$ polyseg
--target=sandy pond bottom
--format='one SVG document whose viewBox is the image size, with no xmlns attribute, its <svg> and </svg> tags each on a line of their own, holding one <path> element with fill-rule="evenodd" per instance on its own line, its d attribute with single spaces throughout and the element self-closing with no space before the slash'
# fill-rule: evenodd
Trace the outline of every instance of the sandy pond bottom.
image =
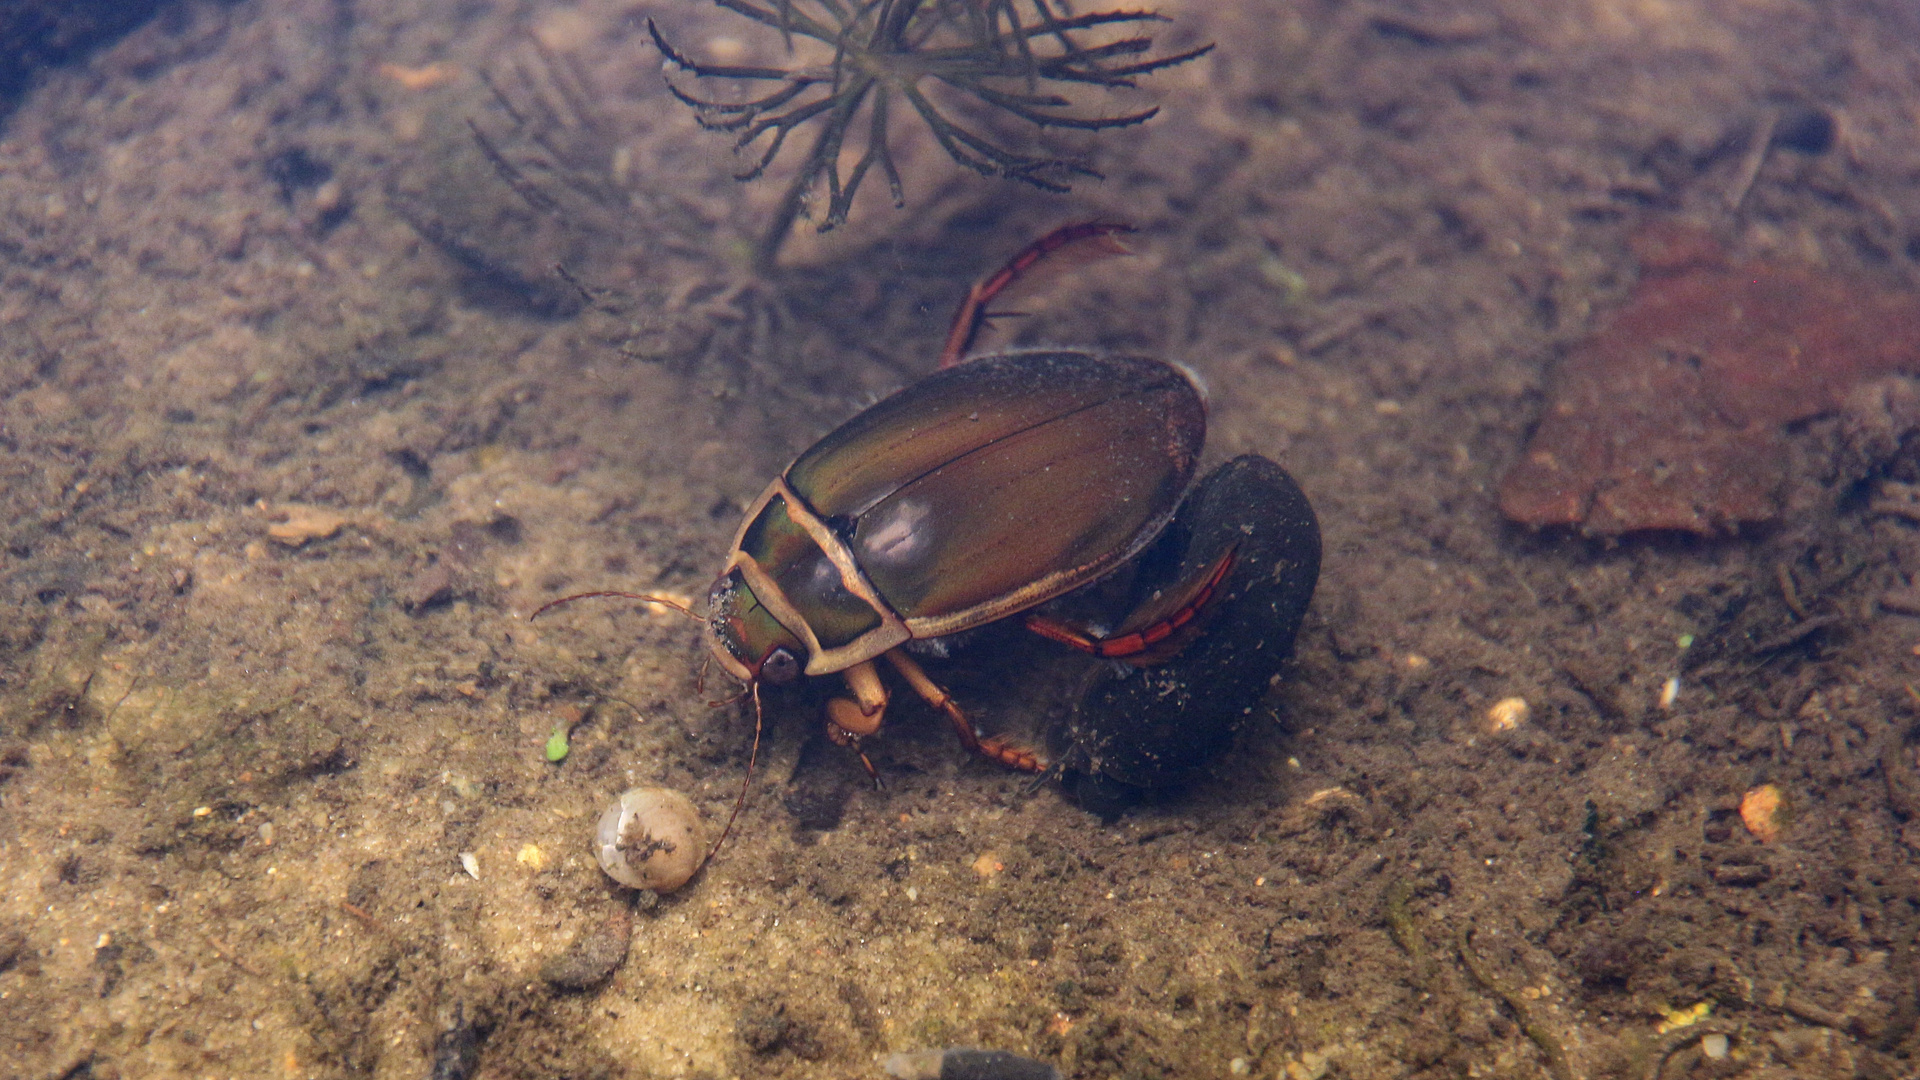
<svg viewBox="0 0 1920 1080">
<path fill-rule="evenodd" d="M 724 145 L 667 96 L 644 16 L 702 55 L 781 63 L 780 44 L 704 3 L 184 3 L 78 66 L 48 72 L 0 132 L 0 1077 L 877 1077 L 894 1051 L 974 1044 L 1050 1061 L 1075 1080 L 1352 1077 L 1898 1077 L 1915 1072 L 1919 784 L 1916 463 L 1901 415 L 1818 415 L 1786 430 L 1777 519 L 1728 537 L 1588 540 L 1505 523 L 1495 494 L 1549 400 L 1556 363 L 1632 292 L 1631 236 L 1664 217 L 1706 228 L 1737 258 L 1791 259 L 1911 293 L 1920 281 L 1920 25 L 1906 3 L 1168 3 L 1167 47 L 1219 41 L 1217 54 L 1152 80 L 1161 116 L 1096 150 L 1106 179 L 1057 200 L 960 175 L 928 146 L 901 150 L 909 211 L 870 191 L 845 231 L 795 239 L 782 272 L 754 276 L 743 259 L 781 184 L 735 185 Z M 670 613 L 580 604 L 527 623 L 528 611 L 571 590 L 632 587 L 702 597 L 743 508 L 792 454 L 878 395 L 925 372 L 965 285 L 1051 226 L 1088 217 L 1137 222 L 1136 259 L 1089 268 L 1034 304 L 1013 335 L 1180 358 L 1212 391 L 1211 461 L 1255 451 L 1284 462 L 1313 500 L 1326 534 L 1325 572 L 1292 670 L 1207 781 L 1109 822 L 959 752 L 939 718 L 902 695 L 872 752 L 884 789 L 819 734 L 817 691 L 771 694 L 761 768 L 729 845 L 687 889 L 641 904 L 595 866 L 592 824 L 625 787 L 673 786 L 718 822 L 744 776 L 752 715 L 703 704 L 697 627 Z M 1040 725 L 1059 701 L 1046 643 L 928 663 L 996 731 Z M 540 214 L 488 166 L 467 121 L 559 193 L 560 213 Z M 1768 145 L 1768 116 L 1815 108 L 1835 121 L 1831 145 Z M 1785 800 L 1765 842 L 1740 815 L 1746 793 L 1771 783 Z M 564 762 L 544 753 L 556 725 L 571 730 Z"/>
</svg>

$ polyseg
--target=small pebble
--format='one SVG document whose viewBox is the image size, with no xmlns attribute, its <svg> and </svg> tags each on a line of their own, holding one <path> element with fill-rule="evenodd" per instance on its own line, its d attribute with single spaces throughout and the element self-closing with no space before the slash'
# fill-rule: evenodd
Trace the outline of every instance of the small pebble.
<svg viewBox="0 0 1920 1080">
<path fill-rule="evenodd" d="M 454 596 L 454 579 L 452 569 L 444 562 L 436 562 L 413 575 L 402 591 L 401 600 L 404 607 L 411 612 L 418 612 L 444 603 Z"/>
<path fill-rule="evenodd" d="M 350 520 L 347 516 L 321 507 L 290 504 L 279 508 L 276 514 L 284 519 L 268 526 L 268 535 L 274 540 L 290 547 L 298 547 L 314 539 L 325 539 L 340 531 Z"/>
<path fill-rule="evenodd" d="M 1710 1060 L 1723 1060 L 1728 1056 L 1730 1049 L 1729 1039 L 1725 1034 L 1713 1033 L 1703 1037 L 1700 1042 L 1702 1053 Z"/>
<path fill-rule="evenodd" d="M 1497 733 L 1512 730 L 1526 723 L 1530 716 L 1530 706 L 1525 699 L 1517 696 L 1503 699 L 1492 706 L 1487 713 L 1487 720 L 1490 730 Z"/>
<path fill-rule="evenodd" d="M 1774 784 L 1764 784 L 1747 792 L 1740 803 L 1739 814 L 1748 831 L 1764 844 L 1778 840 L 1785 827 L 1787 819 L 1786 799 L 1783 790 Z"/>
</svg>

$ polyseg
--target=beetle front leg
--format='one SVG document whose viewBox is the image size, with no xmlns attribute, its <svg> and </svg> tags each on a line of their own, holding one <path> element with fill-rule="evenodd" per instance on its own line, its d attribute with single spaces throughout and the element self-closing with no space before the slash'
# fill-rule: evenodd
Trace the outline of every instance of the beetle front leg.
<svg viewBox="0 0 1920 1080">
<path fill-rule="evenodd" d="M 1018 746 L 1000 737 L 981 738 L 965 714 L 946 691 L 931 679 L 917 663 L 898 648 L 883 654 L 907 682 L 929 705 L 945 713 L 953 725 L 960 740 L 965 748 L 1010 768 L 1030 772 L 1041 772 L 1045 766 L 1034 752 Z"/>
<path fill-rule="evenodd" d="M 828 719 L 825 727 L 829 738 L 837 744 L 854 750 L 870 777 L 879 785 L 878 773 L 860 746 L 862 740 L 877 733 L 882 724 L 888 695 L 874 664 L 869 660 L 845 669 L 843 676 L 854 698 L 831 698 L 827 704 Z"/>
</svg>

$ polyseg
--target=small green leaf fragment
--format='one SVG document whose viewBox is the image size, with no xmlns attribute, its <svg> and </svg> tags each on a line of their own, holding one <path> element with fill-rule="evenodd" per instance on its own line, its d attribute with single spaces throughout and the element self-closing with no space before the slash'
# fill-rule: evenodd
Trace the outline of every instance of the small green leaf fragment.
<svg viewBox="0 0 1920 1080">
<path fill-rule="evenodd" d="M 556 726 L 552 731 L 545 745 L 545 756 L 549 762 L 558 763 L 562 761 L 568 756 L 570 749 L 567 727 L 563 726 Z"/>
<path fill-rule="evenodd" d="M 1312 287 L 1305 277 L 1272 254 L 1259 259 L 1258 270 L 1264 283 L 1281 294 L 1283 303 L 1289 305 L 1301 303 L 1310 297 Z"/>
</svg>

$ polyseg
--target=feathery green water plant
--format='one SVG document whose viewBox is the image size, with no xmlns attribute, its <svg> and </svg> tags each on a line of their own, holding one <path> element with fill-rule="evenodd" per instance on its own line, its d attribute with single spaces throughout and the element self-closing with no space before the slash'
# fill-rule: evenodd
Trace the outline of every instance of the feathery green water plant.
<svg viewBox="0 0 1920 1080">
<path fill-rule="evenodd" d="M 786 68 L 703 64 L 677 51 L 650 19 L 648 31 L 668 63 L 701 79 L 778 84 L 769 92 L 734 102 L 695 96 L 669 81 L 672 95 L 695 110 L 702 127 L 733 134 L 737 153 L 761 144 L 757 158 L 737 179 L 757 179 L 773 164 L 791 134 L 814 122 L 818 131 L 757 250 L 762 265 L 769 265 L 817 189 L 824 188 L 827 204 L 817 226 L 823 232 L 845 222 L 861 183 L 875 167 L 885 176 L 895 205 L 904 205 L 903 184 L 889 144 L 889 120 L 899 101 L 916 113 L 941 148 L 958 163 L 987 176 L 1011 179 L 1049 191 L 1066 192 L 1073 177 L 1098 177 L 1081 159 L 1020 150 L 992 126 L 996 112 L 1037 128 L 1097 132 L 1139 124 L 1157 114 L 1157 107 L 1115 114 L 1085 113 L 1061 90 L 1070 87 L 1133 88 L 1135 78 L 1196 59 L 1213 49 L 1211 44 L 1155 57 L 1152 38 L 1133 31 L 1167 19 L 1149 10 L 1103 10 L 1075 14 L 1063 0 L 716 0 L 717 5 L 782 33 L 791 49 L 795 37 L 814 39 L 833 49 L 829 64 Z M 865 123 L 864 148 L 851 166 L 842 168 L 842 151 Z"/>
</svg>

